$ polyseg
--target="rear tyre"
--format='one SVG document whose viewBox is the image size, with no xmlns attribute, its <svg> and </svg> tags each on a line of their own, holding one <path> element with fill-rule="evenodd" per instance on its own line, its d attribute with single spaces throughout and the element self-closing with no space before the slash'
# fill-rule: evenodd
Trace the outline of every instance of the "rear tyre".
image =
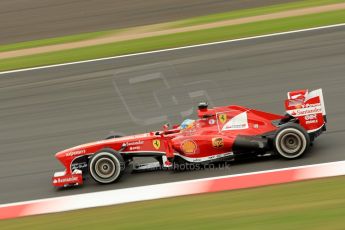
<svg viewBox="0 0 345 230">
<path fill-rule="evenodd" d="M 295 159 L 300 157 L 307 152 L 310 146 L 310 138 L 308 134 L 300 125 L 293 123 L 287 123 L 287 124 L 279 128 L 274 138 L 274 147 L 278 154 L 284 158 L 289 159 Z"/>
<path fill-rule="evenodd" d="M 122 156 L 117 152 L 111 149 L 104 149 L 94 154 L 89 163 L 89 171 L 92 178 L 97 182 L 103 184 L 107 184 L 112 183 L 119 179 L 122 175 L 125 169 L 125 162 Z"/>
</svg>

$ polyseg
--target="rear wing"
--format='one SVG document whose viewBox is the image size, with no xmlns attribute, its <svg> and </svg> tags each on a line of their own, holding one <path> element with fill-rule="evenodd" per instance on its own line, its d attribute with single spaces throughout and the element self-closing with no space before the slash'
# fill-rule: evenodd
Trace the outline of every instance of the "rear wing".
<svg viewBox="0 0 345 230">
<path fill-rule="evenodd" d="M 285 100 L 285 104 L 286 112 L 291 116 L 298 118 L 300 125 L 304 127 L 307 131 L 309 133 L 315 132 L 321 129 L 325 129 L 325 123 L 327 122 L 326 113 L 322 89 L 314 90 L 310 92 L 306 89 L 302 90 L 298 90 L 289 92 L 287 93 L 288 99 Z"/>
</svg>

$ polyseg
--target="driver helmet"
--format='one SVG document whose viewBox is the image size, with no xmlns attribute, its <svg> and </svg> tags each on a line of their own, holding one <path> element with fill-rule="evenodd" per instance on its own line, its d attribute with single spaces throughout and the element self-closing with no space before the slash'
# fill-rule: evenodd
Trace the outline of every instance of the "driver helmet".
<svg viewBox="0 0 345 230">
<path fill-rule="evenodd" d="M 193 128 L 195 124 L 195 120 L 191 119 L 187 119 L 183 121 L 180 126 L 180 129 L 186 129 Z"/>
</svg>

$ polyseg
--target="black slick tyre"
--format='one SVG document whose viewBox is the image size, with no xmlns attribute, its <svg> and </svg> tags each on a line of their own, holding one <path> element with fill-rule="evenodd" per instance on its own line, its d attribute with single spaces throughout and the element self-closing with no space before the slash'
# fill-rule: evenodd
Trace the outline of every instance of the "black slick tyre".
<svg viewBox="0 0 345 230">
<path fill-rule="evenodd" d="M 119 179 L 122 175 L 125 169 L 125 162 L 121 154 L 111 149 L 103 149 L 93 155 L 89 162 L 89 171 L 92 178 L 97 182 L 103 184 L 109 184 L 114 182 Z"/>
<path fill-rule="evenodd" d="M 282 157 L 288 159 L 294 159 L 299 158 L 307 152 L 310 146 L 310 139 L 309 135 L 304 128 L 297 124 L 293 123 L 287 123 L 278 129 L 273 140 L 275 149 L 278 154 Z"/>
</svg>

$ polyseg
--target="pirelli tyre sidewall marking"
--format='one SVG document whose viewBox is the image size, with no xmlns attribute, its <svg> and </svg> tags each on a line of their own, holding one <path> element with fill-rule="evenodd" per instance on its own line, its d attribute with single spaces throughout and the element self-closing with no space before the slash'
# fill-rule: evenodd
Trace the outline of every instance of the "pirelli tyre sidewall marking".
<svg viewBox="0 0 345 230">
<path fill-rule="evenodd" d="M 275 145 L 278 152 L 278 153 L 287 158 L 295 158 L 301 155 L 305 150 L 307 146 L 307 143 L 306 138 L 303 133 L 299 130 L 295 128 L 286 128 L 279 132 L 279 133 L 276 137 L 275 141 Z M 298 152 L 292 155 L 291 155 L 285 151 L 284 150 L 281 146 L 281 144 L 280 142 L 284 136 L 285 135 L 290 134 L 288 133 L 296 134 L 300 139 L 302 143 L 302 146 L 300 147 Z"/>
<path fill-rule="evenodd" d="M 110 183 L 114 181 L 119 177 L 121 170 L 121 166 L 120 162 L 117 158 L 117 157 L 112 154 L 108 152 L 102 152 L 98 153 L 93 157 L 92 158 L 90 162 L 90 172 L 93 178 L 102 183 Z M 109 178 L 104 179 L 96 174 L 95 173 L 96 170 L 94 169 L 95 165 L 96 162 L 103 157 L 105 157 L 108 159 L 112 159 L 114 164 L 115 169 L 114 175 Z"/>
</svg>

